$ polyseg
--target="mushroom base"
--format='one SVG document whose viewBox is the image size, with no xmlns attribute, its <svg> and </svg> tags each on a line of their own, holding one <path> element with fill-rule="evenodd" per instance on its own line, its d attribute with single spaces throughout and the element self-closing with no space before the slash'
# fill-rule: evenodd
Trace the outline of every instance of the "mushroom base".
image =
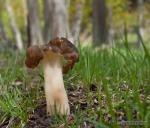
<svg viewBox="0 0 150 128">
<path fill-rule="evenodd" d="M 64 86 L 62 70 L 61 64 L 60 66 L 59 63 L 55 63 L 54 65 L 51 63 L 47 63 L 46 65 L 45 63 L 44 70 L 45 86 L 45 91 L 47 106 L 47 111 L 48 115 L 52 115 L 56 113 L 62 115 L 69 115 L 70 113 L 70 109 L 68 101 L 68 99 Z"/>
<path fill-rule="evenodd" d="M 47 112 L 49 116 L 56 114 L 64 115 L 68 115 L 70 114 L 70 110 L 68 102 L 68 100 L 65 90 L 56 89 L 56 90 L 51 93 L 48 93 L 47 91 L 46 95 L 47 107 Z"/>
</svg>

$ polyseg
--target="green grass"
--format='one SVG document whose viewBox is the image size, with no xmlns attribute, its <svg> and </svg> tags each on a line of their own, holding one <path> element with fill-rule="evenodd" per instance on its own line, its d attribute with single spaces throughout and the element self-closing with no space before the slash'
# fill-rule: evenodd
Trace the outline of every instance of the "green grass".
<svg viewBox="0 0 150 128">
<path fill-rule="evenodd" d="M 143 121 L 144 125 L 140 126 L 146 128 L 150 127 L 149 123 L 150 119 L 150 98 L 150 85 L 149 87 L 150 79 L 150 58 L 149 51 L 143 43 L 143 50 L 138 50 L 134 48 L 129 48 L 126 43 L 124 48 L 116 47 L 107 49 L 97 50 L 91 47 L 80 48 L 80 61 L 75 65 L 74 69 L 64 76 L 66 88 L 82 86 L 85 90 L 84 92 L 85 100 L 89 105 L 86 110 L 81 110 L 80 107 L 76 108 L 74 113 L 75 117 L 74 121 L 70 126 L 64 118 L 57 117 L 53 117 L 53 126 L 58 127 L 61 123 L 65 122 L 66 127 L 76 128 L 80 125 L 82 127 L 84 122 L 86 121 L 98 128 L 105 127 L 112 127 L 117 128 L 119 122 L 116 114 L 120 109 L 125 114 L 128 121 Z M 0 110 L 0 124 L 4 122 L 6 119 L 16 118 L 20 120 L 11 127 L 24 127 L 27 121 L 28 121 L 29 115 L 33 112 L 37 105 L 37 102 L 44 97 L 44 93 L 42 89 L 43 83 L 43 77 L 39 70 L 35 70 L 28 72 L 25 67 L 24 62 L 25 57 L 23 53 L 22 56 L 18 56 L 17 53 L 11 52 L 4 52 L 0 54 Z M 94 110 L 92 110 L 93 96 L 97 97 L 98 101 L 98 104 Z M 97 86 L 97 91 L 93 93 L 90 89 L 92 83 Z M 106 114 L 111 117 L 111 121 L 109 122 L 104 119 Z M 136 119 L 134 116 L 134 112 L 138 113 Z M 143 95 L 144 99 L 141 99 Z M 132 127 L 138 127 L 137 125 Z"/>
</svg>

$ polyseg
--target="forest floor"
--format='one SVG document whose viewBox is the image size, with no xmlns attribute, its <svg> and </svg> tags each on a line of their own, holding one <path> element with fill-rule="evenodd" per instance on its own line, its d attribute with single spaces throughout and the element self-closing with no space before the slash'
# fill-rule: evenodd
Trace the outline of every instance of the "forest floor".
<svg viewBox="0 0 150 128">
<path fill-rule="evenodd" d="M 80 54 L 80 59 L 71 72 L 64 76 L 64 81 L 68 96 L 71 109 L 71 116 L 63 116 L 55 115 L 49 118 L 46 113 L 46 105 L 44 93 L 44 88 L 42 68 L 31 70 L 26 68 L 24 63 L 25 59 L 25 51 L 20 55 L 13 51 L 1 52 L 0 55 L 0 122 L 0 128 L 38 128 L 80 128 L 96 128 L 115 127 L 113 128 L 122 127 L 139 127 L 146 128 L 150 127 L 149 121 L 150 121 L 150 72 L 150 55 L 147 48 L 138 50 L 134 49 L 130 49 L 126 47 L 122 48 L 118 47 L 106 49 L 96 50 L 90 47 L 83 48 L 79 48 Z"/>
</svg>

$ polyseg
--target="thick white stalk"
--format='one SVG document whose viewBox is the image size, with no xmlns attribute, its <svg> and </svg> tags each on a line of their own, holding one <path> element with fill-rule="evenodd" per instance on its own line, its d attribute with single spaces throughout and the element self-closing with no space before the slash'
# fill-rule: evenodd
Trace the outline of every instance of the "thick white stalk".
<svg viewBox="0 0 150 128">
<path fill-rule="evenodd" d="M 68 99 L 64 86 L 62 70 L 62 67 L 60 62 L 60 58 L 51 57 L 47 59 L 44 62 L 44 71 L 45 87 L 45 91 L 47 106 L 47 111 L 50 116 L 56 112 L 59 114 L 63 115 L 71 113 L 70 112 L 70 107 L 69 109 Z"/>
</svg>

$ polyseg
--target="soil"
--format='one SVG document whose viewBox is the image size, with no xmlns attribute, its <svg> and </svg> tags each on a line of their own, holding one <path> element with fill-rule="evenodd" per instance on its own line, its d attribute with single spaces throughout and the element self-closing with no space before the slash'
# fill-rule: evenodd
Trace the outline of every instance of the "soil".
<svg viewBox="0 0 150 128">
<path fill-rule="evenodd" d="M 99 114 L 97 112 L 98 107 L 99 107 L 97 95 L 97 88 L 93 83 L 90 88 L 91 98 L 93 100 L 89 101 L 89 100 L 86 94 L 87 94 L 86 90 L 81 86 L 75 89 L 72 88 L 68 89 L 68 95 L 71 112 L 72 113 L 67 119 L 69 125 L 73 123 L 74 123 L 74 117 L 73 112 L 74 114 L 77 108 L 77 106 L 79 110 L 83 112 L 85 117 L 84 118 L 88 117 L 88 115 L 90 116 L 89 112 L 95 113 L 94 114 L 95 116 L 97 121 L 102 117 L 106 124 L 111 124 L 112 122 L 112 118 L 110 114 L 106 111 L 107 112 L 103 112 L 103 116 L 102 114 L 100 118 Z M 53 117 L 48 117 L 46 111 L 46 102 L 45 98 L 44 98 L 39 101 L 38 101 L 36 109 L 31 113 L 30 114 L 28 121 L 25 127 L 26 128 L 49 128 L 47 127 L 56 128 L 65 128 L 64 123 L 60 122 L 56 125 L 53 119 Z M 114 110 L 114 113 L 117 118 L 117 120 L 118 122 L 127 121 L 127 115 L 125 114 L 126 112 L 121 108 L 116 109 L 118 110 Z M 83 118 L 83 121 L 81 125 L 82 128 L 94 128 L 93 124 L 89 122 L 85 119 L 85 121 Z M 102 93 L 102 104 L 101 109 L 105 110 L 107 105 L 106 104 L 106 98 Z M 10 118 L 9 120 L 8 118 L 1 126 L 0 124 L 0 128 L 6 128 L 6 127 L 9 123 Z M 134 111 L 133 114 L 133 117 L 134 115 L 136 120 L 138 119 L 137 115 L 138 115 L 136 111 Z"/>
</svg>

